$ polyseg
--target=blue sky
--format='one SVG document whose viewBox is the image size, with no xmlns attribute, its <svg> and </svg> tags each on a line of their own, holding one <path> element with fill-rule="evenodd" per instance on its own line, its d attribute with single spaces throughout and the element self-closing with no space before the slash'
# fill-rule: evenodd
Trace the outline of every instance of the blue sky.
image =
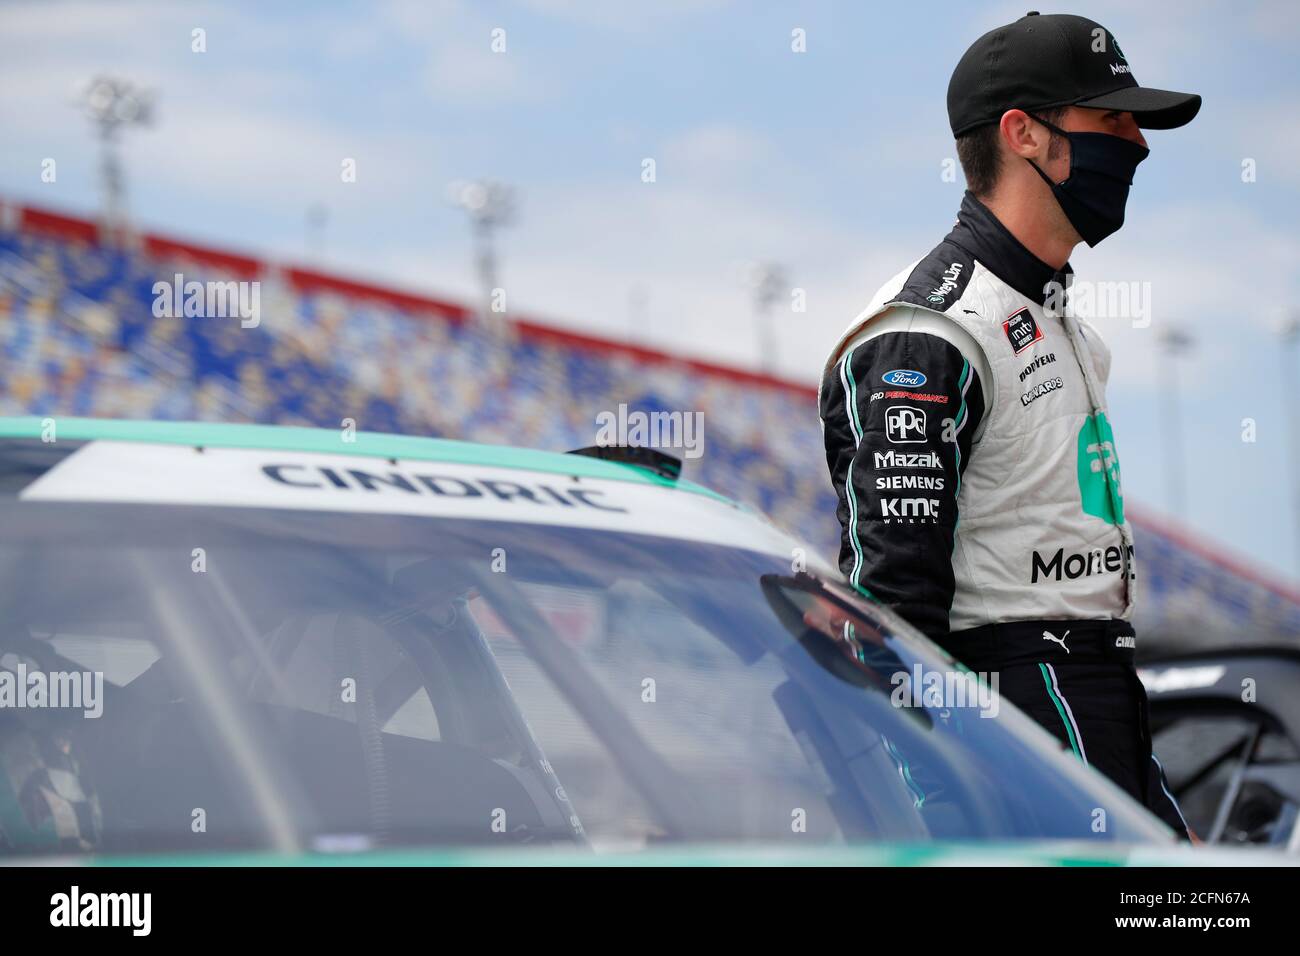
<svg viewBox="0 0 1300 956">
<path fill-rule="evenodd" d="M 324 267 L 436 294 L 465 297 L 474 290 L 466 223 L 444 197 L 450 180 L 488 175 L 517 185 L 522 195 L 520 222 L 502 236 L 503 281 L 516 311 L 611 336 L 749 366 L 758 358 L 741 264 L 760 258 L 780 261 L 807 296 L 807 313 L 779 313 L 780 372 L 811 384 L 833 339 L 883 281 L 933 246 L 950 224 L 963 187 L 940 176 L 953 152 L 943 101 L 950 70 L 971 40 L 1029 8 L 1023 3 L 925 3 L 524 0 L 514 3 L 43 3 L 0 5 L 0 196 L 85 213 L 96 205 L 95 153 L 87 124 L 72 106 L 76 90 L 102 69 L 157 89 L 157 124 L 125 142 L 132 213 L 144 227 L 284 260 L 305 258 L 305 211 L 316 202 L 329 208 Z M 1180 362 L 1190 526 L 1283 576 L 1296 576 L 1295 479 L 1287 467 L 1285 388 L 1300 402 L 1294 353 L 1284 382 L 1276 326 L 1300 308 L 1300 65 L 1300 4 L 1079 3 L 1063 10 L 1094 18 L 1116 33 L 1141 84 L 1201 92 L 1206 106 L 1190 128 L 1148 134 L 1153 154 L 1139 170 L 1123 232 L 1072 260 L 1081 279 L 1151 282 L 1152 325 L 1099 319 L 1114 354 L 1110 397 L 1128 497 L 1156 512 L 1166 511 L 1155 337 L 1174 323 L 1196 336 L 1196 350 Z M 49 156 L 59 163 L 56 183 L 40 182 L 40 162 Z M 343 158 L 357 160 L 357 182 L 339 181 Z M 806 30 L 807 53 L 790 52 L 794 28 Z M 206 30 L 207 53 L 190 51 L 194 28 Z M 493 28 L 505 29 L 506 53 L 489 50 Z M 645 157 L 656 159 L 657 182 L 639 178 Z M 1255 420 L 1256 441 L 1242 442 L 1243 419 Z M 629 303 L 641 290 L 645 317 L 636 321 Z M 1246 159 L 1255 161 L 1256 181 L 1241 181 Z"/>
</svg>

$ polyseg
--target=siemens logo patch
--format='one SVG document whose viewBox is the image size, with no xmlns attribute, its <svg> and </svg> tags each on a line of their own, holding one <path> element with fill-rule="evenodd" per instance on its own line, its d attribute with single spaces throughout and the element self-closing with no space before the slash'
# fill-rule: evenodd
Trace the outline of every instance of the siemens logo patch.
<svg viewBox="0 0 1300 956">
<path fill-rule="evenodd" d="M 876 490 L 944 490 L 944 476 L 895 475 L 876 477 L 875 482 Z"/>
<path fill-rule="evenodd" d="M 260 469 L 266 476 L 277 483 L 299 488 L 333 489 L 341 493 L 349 492 L 433 496 L 456 499 L 487 499 L 510 503 L 524 503 L 538 506 L 583 507 L 615 512 L 626 512 L 625 508 L 606 505 L 592 499 L 601 496 L 603 492 L 589 488 L 556 489 L 548 485 L 479 478 L 463 478 L 432 474 L 409 474 L 396 471 L 381 473 L 362 470 L 312 466 L 297 464 L 269 464 Z"/>
</svg>

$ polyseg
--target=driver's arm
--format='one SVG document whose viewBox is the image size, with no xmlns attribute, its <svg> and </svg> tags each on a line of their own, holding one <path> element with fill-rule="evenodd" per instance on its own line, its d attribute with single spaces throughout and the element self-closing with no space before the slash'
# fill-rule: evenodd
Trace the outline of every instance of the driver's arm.
<svg viewBox="0 0 1300 956">
<path fill-rule="evenodd" d="M 827 462 L 838 499 L 837 511 L 842 531 L 839 564 L 845 575 L 933 638 L 946 635 L 954 588 L 952 560 L 961 477 L 969 460 L 974 439 L 985 416 L 984 383 L 989 374 L 979 345 L 954 323 L 926 310 L 903 307 L 884 312 L 831 366 L 822 387 L 821 406 Z"/>
</svg>

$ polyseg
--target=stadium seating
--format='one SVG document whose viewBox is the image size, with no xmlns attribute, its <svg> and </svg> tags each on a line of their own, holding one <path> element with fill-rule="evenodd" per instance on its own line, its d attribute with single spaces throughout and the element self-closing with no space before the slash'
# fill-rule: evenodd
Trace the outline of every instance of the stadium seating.
<svg viewBox="0 0 1300 956">
<path fill-rule="evenodd" d="M 458 306 L 342 281 L 312 281 L 313 273 L 262 269 L 260 323 L 245 329 L 237 318 L 158 318 L 153 313 L 153 282 L 181 273 L 188 280 L 245 278 L 252 262 L 166 242 L 145 243 L 129 252 L 102 247 L 76 220 L 31 214 L 0 233 L 0 413 L 241 421 L 338 427 L 349 417 L 359 428 L 566 450 L 595 443 L 599 411 L 702 412 L 705 454 L 686 461 L 685 475 L 755 506 L 833 559 L 838 550 L 839 532 L 811 389 L 525 325 L 503 347 Z M 1228 638 L 1265 643 L 1300 638 L 1300 603 L 1294 593 L 1220 559 L 1212 550 L 1150 520 L 1137 520 L 1142 633 L 1158 643 L 1189 647 Z"/>
</svg>

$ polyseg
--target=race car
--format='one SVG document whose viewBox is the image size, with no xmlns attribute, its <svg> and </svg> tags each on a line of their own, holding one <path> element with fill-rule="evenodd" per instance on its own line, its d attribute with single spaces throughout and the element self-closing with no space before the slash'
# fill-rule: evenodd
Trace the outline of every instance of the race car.
<svg viewBox="0 0 1300 956">
<path fill-rule="evenodd" d="M 1161 753 L 1170 785 L 1190 825 L 1210 844 L 1270 846 L 1300 856 L 1300 693 L 1300 651 L 1291 646 L 1207 650 L 1150 659 L 1139 670 L 1150 700 L 1150 717 L 1155 748 Z"/>
<path fill-rule="evenodd" d="M 832 566 L 752 510 L 680 477 L 679 461 L 644 449 L 597 448 L 566 454 L 372 433 L 264 426 L 48 418 L 0 420 L 0 856 L 25 863 L 53 855 L 103 861 L 447 862 L 934 862 L 941 857 L 1117 862 L 1181 859 L 1170 830 L 996 694 L 996 675 L 973 675 L 870 596 L 851 589 Z"/>
</svg>

